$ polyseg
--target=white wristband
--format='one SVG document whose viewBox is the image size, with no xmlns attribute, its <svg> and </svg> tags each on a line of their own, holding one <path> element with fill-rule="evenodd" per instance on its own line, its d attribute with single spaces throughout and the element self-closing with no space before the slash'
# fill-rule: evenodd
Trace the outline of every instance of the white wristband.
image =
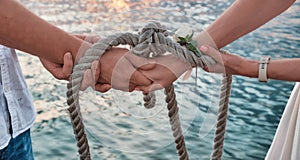
<svg viewBox="0 0 300 160">
<path fill-rule="evenodd" d="M 268 81 L 267 74 L 267 67 L 270 60 L 270 56 L 265 56 L 261 57 L 261 58 L 259 62 L 259 71 L 258 78 L 260 82 L 266 82 Z"/>
</svg>

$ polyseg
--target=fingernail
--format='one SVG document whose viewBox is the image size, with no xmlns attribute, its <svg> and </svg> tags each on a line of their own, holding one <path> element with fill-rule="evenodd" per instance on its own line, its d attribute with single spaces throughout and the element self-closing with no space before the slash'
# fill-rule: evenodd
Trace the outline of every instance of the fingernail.
<svg viewBox="0 0 300 160">
<path fill-rule="evenodd" d="M 72 56 L 70 52 L 65 53 L 67 54 L 67 58 L 70 59 L 72 59 Z"/>
<path fill-rule="evenodd" d="M 200 49 L 201 51 L 206 52 L 208 49 L 209 48 L 205 46 L 201 46 Z"/>
<path fill-rule="evenodd" d="M 93 62 L 92 65 L 92 69 L 95 70 L 96 70 L 98 66 L 98 62 Z"/>
</svg>

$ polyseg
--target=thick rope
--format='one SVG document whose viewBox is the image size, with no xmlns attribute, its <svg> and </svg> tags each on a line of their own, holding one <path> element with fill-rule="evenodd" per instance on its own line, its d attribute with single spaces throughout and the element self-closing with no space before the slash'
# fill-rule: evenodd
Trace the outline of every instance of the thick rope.
<svg viewBox="0 0 300 160">
<path fill-rule="evenodd" d="M 168 115 L 171 126 L 172 126 L 173 136 L 175 139 L 176 147 L 179 157 L 180 160 L 189 160 L 188 155 L 185 144 L 184 137 L 182 133 L 181 125 L 180 122 L 179 115 L 178 113 L 179 109 L 177 105 L 176 96 L 174 91 L 174 87 L 175 86 L 171 85 L 167 87 L 166 87 L 164 92 L 166 96 L 167 107 L 169 111 Z"/>
<path fill-rule="evenodd" d="M 230 92 L 231 88 L 232 76 L 228 74 L 223 74 L 222 84 L 221 88 L 221 92 L 219 98 L 220 98 L 219 105 L 217 121 L 214 139 L 213 147 L 213 151 L 211 155 L 211 160 L 221 160 L 223 151 L 224 140 L 225 136 L 226 128 L 226 123 L 228 112 L 228 108 Z"/>
<path fill-rule="evenodd" d="M 91 160 L 88 142 L 85 132 L 82 116 L 80 112 L 79 97 L 79 90 L 83 76 L 85 71 L 90 68 L 93 61 L 98 60 L 104 52 L 114 46 L 123 45 L 130 45 L 134 54 L 145 57 L 153 57 L 161 55 L 167 52 L 172 53 L 185 62 L 189 63 L 193 66 L 198 66 L 202 67 L 215 64 L 215 61 L 210 57 L 204 55 L 199 58 L 192 52 L 181 46 L 167 37 L 167 29 L 156 21 L 145 26 L 138 35 L 129 33 L 118 34 L 112 35 L 97 42 L 98 43 L 93 44 L 91 48 L 87 50 L 84 56 L 80 58 L 80 59 L 73 69 L 68 86 L 67 96 L 68 98 L 67 102 L 69 106 L 69 110 L 74 132 L 77 142 L 78 150 L 81 160 Z M 168 104 L 170 123 L 172 126 L 173 135 L 175 139 L 176 147 L 180 160 L 187 160 L 189 159 L 182 131 L 178 113 L 178 108 L 173 85 L 165 87 L 166 101 Z M 148 108 L 152 108 L 155 103 L 155 96 L 152 92 L 144 95 L 145 107 Z M 228 103 L 228 96 L 227 101 Z"/>
</svg>

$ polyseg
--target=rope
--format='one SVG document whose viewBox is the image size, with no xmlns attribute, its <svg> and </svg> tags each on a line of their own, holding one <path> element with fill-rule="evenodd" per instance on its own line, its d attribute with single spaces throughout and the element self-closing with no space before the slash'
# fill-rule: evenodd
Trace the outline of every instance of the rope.
<svg viewBox="0 0 300 160">
<path fill-rule="evenodd" d="M 225 135 L 226 127 L 226 123 L 228 112 L 228 108 L 230 92 L 232 79 L 232 76 L 227 74 L 223 74 L 222 84 L 221 89 L 219 105 L 217 121 L 214 139 L 213 147 L 213 151 L 211 155 L 211 160 L 221 160 L 222 155 L 223 151 L 223 147 Z"/>
<path fill-rule="evenodd" d="M 185 144 L 184 137 L 182 133 L 182 131 L 179 116 L 178 111 L 179 109 L 177 105 L 176 96 L 174 91 L 174 87 L 175 86 L 171 85 L 167 87 L 166 87 L 164 92 L 166 96 L 167 107 L 169 111 L 168 115 L 171 126 L 172 126 L 173 136 L 175 139 L 176 147 L 179 157 L 180 160 L 189 160 L 188 155 Z"/>
<path fill-rule="evenodd" d="M 173 53 L 176 56 L 183 61 L 195 66 L 203 67 L 216 64 L 212 58 L 205 55 L 198 57 L 192 52 L 181 46 L 167 37 L 168 35 L 166 27 L 156 22 L 152 22 L 144 27 L 139 34 L 125 33 L 114 34 L 103 39 L 92 45 L 90 49 L 88 49 L 83 57 L 81 57 L 77 64 L 73 67 L 73 72 L 70 77 L 70 81 L 67 86 L 68 87 L 67 96 L 67 102 L 69 106 L 70 117 L 77 143 L 79 156 L 81 160 L 91 160 L 88 142 L 80 109 L 79 100 L 79 89 L 85 70 L 89 69 L 93 61 L 100 59 L 101 55 L 114 46 L 123 45 L 130 45 L 134 54 L 145 57 L 154 57 L 162 55 L 167 52 Z M 178 108 L 173 85 L 171 85 L 165 88 L 167 107 L 169 111 L 168 115 L 176 145 L 177 152 L 180 160 L 187 160 L 189 159 L 182 131 L 178 112 Z M 155 104 L 155 94 L 151 92 L 148 94 L 144 94 L 144 106 L 147 108 L 152 108 Z M 217 131 L 221 130 L 221 134 L 225 133 L 226 118 L 223 113 L 217 116 L 219 116 L 222 121 L 218 122 L 219 126 L 217 127 Z M 229 92 L 228 94 L 220 95 L 222 100 L 223 98 L 225 103 L 226 101 L 228 107 L 228 100 Z M 222 151 L 221 153 L 222 148 L 218 148 L 218 154 L 221 158 Z M 223 144 L 224 136 L 217 142 Z M 227 85 L 221 89 L 228 89 Z M 227 93 L 228 91 L 223 91 Z"/>
</svg>

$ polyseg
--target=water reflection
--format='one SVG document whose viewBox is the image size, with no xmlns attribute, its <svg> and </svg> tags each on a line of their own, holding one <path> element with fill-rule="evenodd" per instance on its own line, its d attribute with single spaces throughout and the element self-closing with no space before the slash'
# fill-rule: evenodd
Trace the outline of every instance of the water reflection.
<svg viewBox="0 0 300 160">
<path fill-rule="evenodd" d="M 193 0 L 185 1 L 166 1 L 154 0 L 150 1 L 120 0 L 107 1 L 97 0 L 78 1 L 74 0 L 21 0 L 21 2 L 41 17 L 67 31 L 73 33 L 97 34 L 102 36 L 106 36 L 118 32 L 135 32 L 150 20 L 156 20 L 161 22 L 173 32 L 180 27 L 190 28 L 199 31 L 208 25 L 234 1 L 209 0 L 197 1 Z M 147 111 L 143 110 L 140 94 L 133 95 L 111 91 L 105 94 L 100 94 L 89 90 L 81 94 L 82 110 L 88 129 L 93 159 L 176 159 L 177 155 L 173 143 L 163 105 L 158 106 L 158 110 Z M 269 146 L 294 83 L 279 81 L 271 81 L 266 84 L 260 83 L 253 79 L 235 76 L 233 80 L 227 129 L 223 159 L 263 159 Z M 76 145 L 67 113 L 65 100 L 66 82 L 55 81 L 41 66 L 31 67 L 39 63 L 37 59 L 27 55 L 21 54 L 20 59 L 27 81 L 33 95 L 38 111 L 37 123 L 33 129 L 33 140 L 36 159 L 76 159 Z M 195 82 L 195 73 L 186 81 L 177 81 L 175 85 L 180 107 L 180 113 L 185 131 L 187 146 L 192 159 L 209 159 L 213 135 L 213 131 L 204 130 L 214 124 L 213 118 L 206 123 L 205 118 L 209 119 L 209 113 L 214 113 L 218 94 L 220 77 L 199 70 L 197 86 Z M 298 0 L 292 8 L 260 29 L 238 40 L 226 48 L 236 54 L 257 59 L 262 55 L 270 55 L 274 58 L 288 58 L 299 57 L 300 50 L 299 21 L 300 2 Z M 125 98 L 125 105 L 118 106 L 116 102 L 124 101 L 120 97 L 122 94 Z M 139 116 L 152 115 L 156 116 L 143 119 Z M 158 97 L 164 99 L 163 94 Z M 50 143 L 45 145 L 44 140 Z"/>
</svg>

